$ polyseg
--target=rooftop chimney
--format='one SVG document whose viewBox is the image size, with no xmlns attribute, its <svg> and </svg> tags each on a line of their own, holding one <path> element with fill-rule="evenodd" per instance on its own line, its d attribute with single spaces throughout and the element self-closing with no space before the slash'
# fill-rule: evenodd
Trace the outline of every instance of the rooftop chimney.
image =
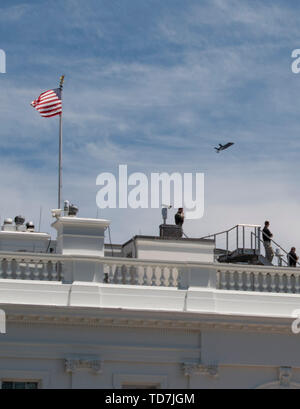
<svg viewBox="0 0 300 409">
<path fill-rule="evenodd" d="M 110 222 L 107 220 L 101 219 L 79 218 L 72 216 L 57 217 L 57 219 L 52 225 L 57 231 L 57 253 L 65 255 L 73 255 L 72 259 L 64 261 L 64 278 L 65 282 L 98 282 L 103 280 L 103 265 L 94 261 L 91 257 L 104 257 L 104 233 Z"/>
<path fill-rule="evenodd" d="M 58 217 L 56 221 L 52 225 L 57 231 L 57 252 L 64 255 L 85 256 L 95 256 L 104 257 L 104 233 L 110 222 L 107 220 L 102 219 L 78 218 L 73 215 L 69 216 Z"/>
</svg>

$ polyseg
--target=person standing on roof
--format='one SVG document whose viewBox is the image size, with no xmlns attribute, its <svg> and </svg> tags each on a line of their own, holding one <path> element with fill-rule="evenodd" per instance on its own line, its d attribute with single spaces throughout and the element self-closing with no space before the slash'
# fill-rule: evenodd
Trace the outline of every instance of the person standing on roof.
<svg viewBox="0 0 300 409">
<path fill-rule="evenodd" d="M 296 248 L 294 247 L 293 246 L 287 256 L 289 267 L 296 267 L 297 263 L 297 262 L 299 258 L 296 253 Z"/>
<path fill-rule="evenodd" d="M 266 257 L 271 264 L 274 256 L 274 252 L 273 249 L 271 245 L 271 239 L 273 236 L 269 229 L 270 224 L 269 221 L 265 221 L 265 223 L 262 236 L 265 249 Z"/>
<path fill-rule="evenodd" d="M 184 213 L 183 208 L 179 208 L 175 216 L 175 221 L 176 225 L 180 226 L 181 228 L 184 222 Z"/>
</svg>

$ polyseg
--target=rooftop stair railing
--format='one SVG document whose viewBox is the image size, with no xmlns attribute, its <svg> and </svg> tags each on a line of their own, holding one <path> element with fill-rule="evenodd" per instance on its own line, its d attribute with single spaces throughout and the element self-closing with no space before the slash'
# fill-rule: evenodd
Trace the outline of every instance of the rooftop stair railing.
<svg viewBox="0 0 300 409">
<path fill-rule="evenodd" d="M 270 237 L 268 237 L 270 240 L 277 248 L 275 252 L 275 256 L 277 257 L 278 261 L 278 266 L 282 267 L 282 263 L 283 263 L 287 266 L 289 265 L 288 261 L 289 253 L 280 245 L 274 240 Z M 287 256 L 287 260 L 284 259 L 282 254 L 278 251 L 279 249 Z M 256 236 L 255 239 L 260 241 L 263 245 L 263 241 L 260 237 Z M 296 265 L 300 266 L 300 264 L 296 259 Z M 251 235 L 251 236 L 256 234 L 252 232 Z"/>
<path fill-rule="evenodd" d="M 202 237 L 204 239 L 213 238 L 215 242 L 217 248 L 217 239 L 222 238 L 225 245 L 224 252 L 227 256 L 232 250 L 240 249 L 242 254 L 246 254 L 247 250 L 251 249 L 254 253 L 259 255 L 261 251 L 261 226 L 252 224 L 238 224 L 227 230 L 209 235 Z M 251 234 L 249 236 L 249 230 Z"/>
</svg>

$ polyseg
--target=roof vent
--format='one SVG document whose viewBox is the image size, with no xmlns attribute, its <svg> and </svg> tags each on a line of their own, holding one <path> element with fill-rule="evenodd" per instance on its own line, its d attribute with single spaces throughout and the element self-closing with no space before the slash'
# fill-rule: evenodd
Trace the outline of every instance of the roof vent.
<svg viewBox="0 0 300 409">
<path fill-rule="evenodd" d="M 5 218 L 4 221 L 2 228 L 2 231 L 16 231 L 16 226 L 13 225 L 13 219 L 11 218 Z"/>
<path fill-rule="evenodd" d="M 67 200 L 65 200 L 64 203 L 64 215 L 67 216 L 76 216 L 79 210 L 79 208 L 73 204 L 69 204 L 71 203 Z"/>
<path fill-rule="evenodd" d="M 4 225 L 12 225 L 13 223 L 13 222 L 12 218 L 7 218 L 5 219 L 4 220 Z"/>
<path fill-rule="evenodd" d="M 69 206 L 69 210 L 68 215 L 71 216 L 76 216 L 79 210 L 80 209 L 76 206 L 72 204 Z"/>
<path fill-rule="evenodd" d="M 35 231 L 35 227 L 33 222 L 31 221 L 26 223 L 26 227 L 27 231 L 33 232 Z"/>
<path fill-rule="evenodd" d="M 25 220 L 25 218 L 24 217 L 19 215 L 20 216 L 16 216 L 14 219 L 15 224 L 18 226 L 20 226 L 24 224 Z"/>
</svg>

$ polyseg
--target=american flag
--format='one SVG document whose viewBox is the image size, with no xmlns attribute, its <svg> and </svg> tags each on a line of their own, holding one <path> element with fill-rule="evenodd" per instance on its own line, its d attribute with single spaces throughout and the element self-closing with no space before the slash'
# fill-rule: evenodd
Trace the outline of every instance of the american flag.
<svg viewBox="0 0 300 409">
<path fill-rule="evenodd" d="M 40 116 L 47 118 L 62 114 L 62 110 L 61 89 L 59 88 L 57 89 L 49 90 L 44 92 L 35 100 L 30 104 L 42 115 Z"/>
</svg>

